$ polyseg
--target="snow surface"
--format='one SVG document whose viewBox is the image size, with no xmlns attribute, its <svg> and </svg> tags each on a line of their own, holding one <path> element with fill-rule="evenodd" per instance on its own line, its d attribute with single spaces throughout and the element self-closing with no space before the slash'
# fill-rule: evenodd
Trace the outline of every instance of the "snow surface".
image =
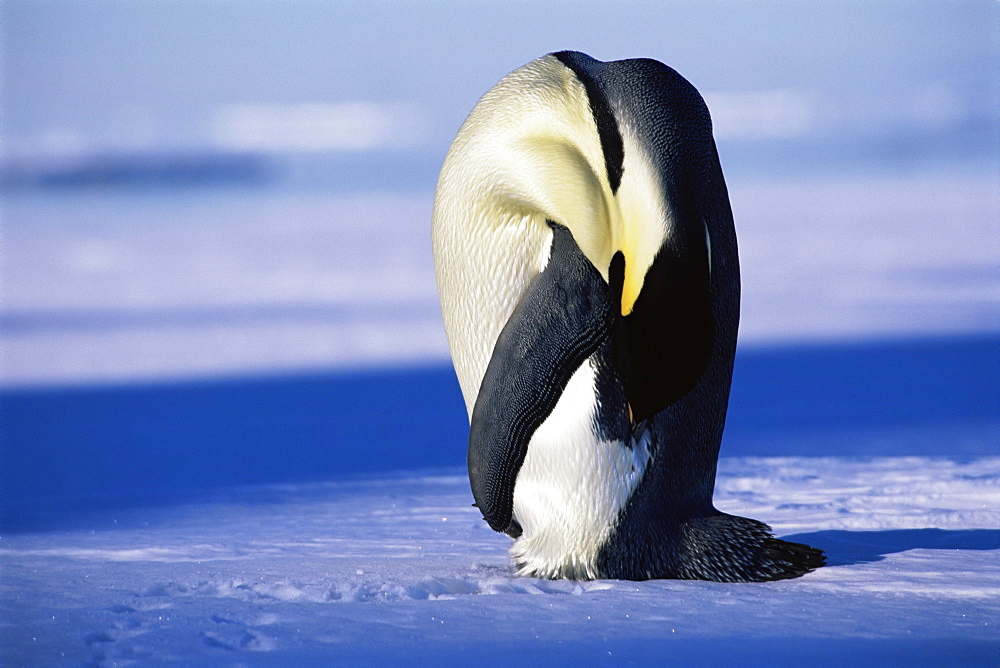
<svg viewBox="0 0 1000 668">
<path fill-rule="evenodd" d="M 363 480 L 244 488 L 196 504 L 122 511 L 91 520 L 93 528 L 2 537 L 2 665 L 263 665 L 352 664 L 527 665 L 559 662 L 585 665 L 757 663 L 771 665 L 865 663 L 891 665 L 994 665 L 1000 650 L 1000 559 L 1000 457 L 985 457 L 962 462 L 930 457 L 852 458 L 723 458 L 716 497 L 720 510 L 768 520 L 778 535 L 826 549 L 830 565 L 800 579 L 766 584 L 728 584 L 676 581 L 545 581 L 515 576 L 506 553 L 509 539 L 490 530 L 470 503 L 467 479 L 462 471 L 377 477 Z"/>
<path fill-rule="evenodd" d="M 80 192 L 12 194 L 5 205 L 4 297 L 0 320 L 3 349 L 3 385 L 23 386 L 124 382 L 269 373 L 279 370 L 341 369 L 449 359 L 439 311 L 429 238 L 431 202 L 429 195 L 247 191 L 237 189 L 205 192 Z M 995 224 L 1000 211 L 994 175 L 981 172 L 732 183 L 730 189 L 739 237 L 743 285 L 741 341 L 743 345 L 993 331 L 1000 325 L 999 292 L 1000 235 Z"/>
</svg>

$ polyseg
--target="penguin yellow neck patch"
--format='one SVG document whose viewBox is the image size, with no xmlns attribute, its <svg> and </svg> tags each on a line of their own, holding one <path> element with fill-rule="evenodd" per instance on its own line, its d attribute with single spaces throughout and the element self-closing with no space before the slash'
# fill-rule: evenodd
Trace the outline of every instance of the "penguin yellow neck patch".
<svg viewBox="0 0 1000 668">
<path fill-rule="evenodd" d="M 667 233 L 667 211 L 664 203 L 661 183 L 655 169 L 635 135 L 629 123 L 623 122 L 620 127 L 625 147 L 623 177 L 620 188 L 614 197 L 616 208 L 612 233 L 616 245 L 625 255 L 625 274 L 621 302 L 622 317 L 631 313 L 642 289 L 647 272 L 659 252 Z"/>
</svg>

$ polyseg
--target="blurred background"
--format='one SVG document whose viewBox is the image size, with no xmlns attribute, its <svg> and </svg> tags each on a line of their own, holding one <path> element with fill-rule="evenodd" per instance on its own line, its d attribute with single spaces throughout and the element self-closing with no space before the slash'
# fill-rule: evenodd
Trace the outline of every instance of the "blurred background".
<svg viewBox="0 0 1000 668">
<path fill-rule="evenodd" d="M 603 60 L 651 56 L 673 66 L 702 92 L 709 106 L 737 223 L 743 272 L 743 320 L 725 455 L 976 455 L 997 453 L 1000 367 L 1000 152 L 1000 7 L 994 2 L 481 2 L 227 1 L 142 2 L 5 0 L 0 4 L 2 260 L 0 335 L 0 530 L 31 530 L 89 509 L 157 503 L 223 487 L 464 465 L 467 420 L 450 365 L 436 295 L 428 234 L 436 175 L 452 138 L 476 100 L 504 74 L 547 52 L 574 48 Z"/>
</svg>

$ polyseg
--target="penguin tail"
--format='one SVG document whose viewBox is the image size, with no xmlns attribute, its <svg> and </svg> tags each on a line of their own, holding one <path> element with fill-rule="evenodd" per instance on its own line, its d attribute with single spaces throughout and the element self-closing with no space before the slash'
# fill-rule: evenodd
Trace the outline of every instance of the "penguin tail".
<svg viewBox="0 0 1000 668">
<path fill-rule="evenodd" d="M 771 538 L 763 544 L 762 549 L 766 556 L 763 561 L 767 564 L 767 571 L 771 576 L 764 579 L 771 580 L 789 579 L 799 577 L 826 565 L 826 558 L 823 550 L 804 544 L 786 541 L 775 538 Z"/>
<path fill-rule="evenodd" d="M 679 560 L 679 578 L 728 582 L 760 582 L 787 579 L 799 577 L 825 565 L 824 551 L 804 544 L 784 541 L 774 537 L 768 525 L 752 519 L 720 513 L 712 516 L 693 518 L 683 523 L 681 530 L 681 550 L 683 554 Z"/>
</svg>

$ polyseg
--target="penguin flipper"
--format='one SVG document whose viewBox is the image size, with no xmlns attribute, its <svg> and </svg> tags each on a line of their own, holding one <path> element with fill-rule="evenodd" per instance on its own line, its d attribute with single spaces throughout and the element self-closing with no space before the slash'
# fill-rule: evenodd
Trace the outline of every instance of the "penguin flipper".
<svg viewBox="0 0 1000 668">
<path fill-rule="evenodd" d="M 472 413 L 468 454 L 468 465 L 473 496 L 484 517 L 493 529 L 517 537 L 522 532 L 513 516 L 513 495 L 517 476 L 525 459 L 530 439 L 538 427 L 550 414 L 574 372 L 611 336 L 615 323 L 615 305 L 608 285 L 579 248 L 569 229 L 549 221 L 553 236 L 549 262 L 545 269 L 535 277 L 499 335 L 482 381 Z"/>
</svg>

